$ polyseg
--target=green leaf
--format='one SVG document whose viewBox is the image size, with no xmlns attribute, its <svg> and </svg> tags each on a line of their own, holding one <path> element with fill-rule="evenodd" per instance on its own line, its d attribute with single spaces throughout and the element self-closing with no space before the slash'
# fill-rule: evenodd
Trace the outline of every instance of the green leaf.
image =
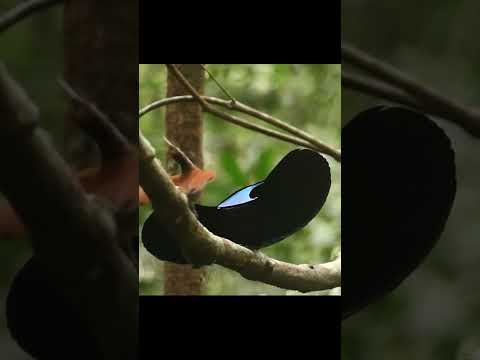
<svg viewBox="0 0 480 360">
<path fill-rule="evenodd" d="M 245 173 L 240 167 L 236 158 L 233 153 L 229 151 L 226 151 L 221 154 L 220 159 L 220 163 L 226 174 L 228 174 L 233 184 L 237 186 L 244 186 L 248 182 L 248 178 Z"/>
<path fill-rule="evenodd" d="M 272 148 L 269 147 L 262 151 L 253 166 L 252 165 L 251 173 L 255 180 L 261 180 L 265 178 L 269 173 L 272 169 L 273 165 L 273 162 L 275 158 L 275 153 Z"/>
</svg>

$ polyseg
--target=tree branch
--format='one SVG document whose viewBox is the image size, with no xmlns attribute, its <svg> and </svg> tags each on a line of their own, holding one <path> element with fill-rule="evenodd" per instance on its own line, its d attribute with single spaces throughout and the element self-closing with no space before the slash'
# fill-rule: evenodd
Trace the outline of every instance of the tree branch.
<svg viewBox="0 0 480 360">
<path fill-rule="evenodd" d="M 166 230 L 177 235 L 183 250 L 196 266 L 205 265 L 216 263 L 233 270 L 248 279 L 258 281 L 286 289 L 291 289 L 305 292 L 323 290 L 340 286 L 340 256 L 334 261 L 323 264 L 313 265 L 295 265 L 269 258 L 262 254 L 248 249 L 227 239 L 215 235 L 208 231 L 196 218 L 190 210 L 185 195 L 178 191 L 171 181 L 159 160 L 155 158 L 155 150 L 145 137 L 139 131 L 140 145 L 140 171 L 141 185 L 150 196 L 156 215 L 161 219 Z"/>
<path fill-rule="evenodd" d="M 430 109 L 429 112 L 441 114 L 442 117 L 455 123 L 463 128 L 472 135 L 476 137 L 480 137 L 480 112 L 461 104 L 418 82 L 408 75 L 362 51 L 348 44 L 342 44 L 342 59 L 346 62 L 352 64 L 360 69 L 369 73 L 392 86 L 396 86 L 415 98 L 417 103 L 424 104 L 426 109 Z"/>
<path fill-rule="evenodd" d="M 40 11 L 48 8 L 56 4 L 63 2 L 65 0 L 31 0 L 29 1 L 23 1 L 19 4 L 7 12 L 0 16 L 0 32 L 1 32 L 14 25 L 24 19 L 30 15 Z"/>
<path fill-rule="evenodd" d="M 230 103 L 233 104 L 237 101 L 227 90 L 224 86 L 222 86 L 220 82 L 216 80 L 216 78 L 211 73 L 208 69 L 207 67 L 202 64 L 199 65 L 202 67 L 202 68 L 209 76 L 215 83 L 225 95 L 226 97 L 230 99 Z"/>
<path fill-rule="evenodd" d="M 172 64 L 165 64 L 168 68 L 182 83 L 192 95 L 195 100 L 199 102 L 203 110 L 219 117 L 226 121 L 280 140 L 308 148 L 333 157 L 336 161 L 341 161 L 341 154 L 339 150 L 334 149 L 327 145 L 319 141 L 309 134 L 282 121 L 245 105 L 238 102 L 227 102 L 227 108 L 234 109 L 248 114 L 291 133 L 296 136 L 291 136 L 271 129 L 254 124 L 240 118 L 221 111 L 211 106 L 207 100 L 208 98 L 201 97 L 176 67 Z M 142 109 L 139 116 L 142 116 L 149 111 L 153 110 L 153 107 L 147 110 Z M 225 103 L 221 101 L 211 102 L 225 107 Z M 184 100 L 176 100 L 179 101 L 186 101 Z"/>
<path fill-rule="evenodd" d="M 389 101 L 401 104 L 422 111 L 426 111 L 421 103 L 418 102 L 416 98 L 400 90 L 369 77 L 356 75 L 344 70 L 342 70 L 341 80 L 342 78 L 342 88 L 350 89 Z"/>
<path fill-rule="evenodd" d="M 136 270 L 118 244 L 116 226 L 108 207 L 85 195 L 79 182 L 75 180 L 67 165 L 53 147 L 45 131 L 38 126 L 33 105 L 25 93 L 8 74 L 4 66 L 0 64 L 0 112 L 2 116 L 0 123 L 0 162 L 8 171 L 3 171 L 0 177 L 0 187 L 22 220 L 29 228 L 35 255 L 45 266 L 50 276 L 59 284 L 58 289 L 87 322 L 107 359 L 131 359 L 137 354 L 138 334 L 138 279 Z"/>
<path fill-rule="evenodd" d="M 90 116 L 79 117 L 78 122 L 79 127 L 93 138 L 101 150 L 102 156 L 108 160 L 113 159 L 124 154 L 132 151 L 132 147 L 127 139 L 111 121 L 108 115 L 103 112 L 92 102 L 79 95 L 65 80 L 59 78 L 58 83 L 67 96 L 75 103 L 87 111 Z"/>
<path fill-rule="evenodd" d="M 332 157 L 339 162 L 341 161 L 341 154 L 340 150 L 334 148 L 316 139 L 309 134 L 279 119 L 257 110 L 236 100 L 235 103 L 215 97 L 203 96 L 201 97 L 208 103 L 221 106 L 228 109 L 238 111 L 259 119 L 278 127 L 310 143 L 310 149 L 315 150 Z M 156 109 L 175 103 L 196 101 L 194 97 L 189 95 L 177 96 L 156 101 L 146 106 L 139 111 L 139 117 L 141 117 Z M 243 120 L 248 125 L 255 125 Z"/>
</svg>

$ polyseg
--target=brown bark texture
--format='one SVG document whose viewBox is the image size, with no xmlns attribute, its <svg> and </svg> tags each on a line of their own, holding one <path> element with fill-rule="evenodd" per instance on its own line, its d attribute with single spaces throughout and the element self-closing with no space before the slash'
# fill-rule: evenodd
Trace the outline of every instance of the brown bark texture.
<svg viewBox="0 0 480 360">
<path fill-rule="evenodd" d="M 197 103 L 185 103 L 181 104 L 173 104 L 167 107 L 166 114 L 166 137 L 182 149 L 185 153 L 198 167 L 203 168 L 203 154 L 202 150 L 203 140 L 203 130 L 202 111 L 201 106 Z M 165 295 L 201 295 L 204 291 L 206 276 L 206 268 L 193 269 L 191 265 L 181 265 L 165 262 L 164 266 L 165 286 L 164 291 Z M 176 64 L 178 68 L 199 92 L 203 94 L 203 86 L 205 77 L 203 70 L 199 64 Z M 185 95 L 189 93 L 182 84 L 176 79 L 174 75 L 169 74 L 167 80 L 167 97 Z M 172 169 L 171 152 L 167 152 L 167 168 Z M 197 201 L 200 195 L 197 195 L 189 200 L 193 201 Z"/>
</svg>

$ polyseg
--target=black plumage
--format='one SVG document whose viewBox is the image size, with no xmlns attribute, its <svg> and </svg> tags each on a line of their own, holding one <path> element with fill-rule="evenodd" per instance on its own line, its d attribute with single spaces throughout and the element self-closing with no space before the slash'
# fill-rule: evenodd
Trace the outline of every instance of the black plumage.
<svg viewBox="0 0 480 360">
<path fill-rule="evenodd" d="M 234 193 L 215 207 L 195 205 L 195 210 L 200 222 L 208 228 L 212 233 L 253 249 L 259 249 L 273 244 L 296 232 L 310 222 L 319 211 L 325 202 L 331 185 L 330 169 L 328 163 L 324 157 L 318 153 L 307 149 L 296 149 L 285 156 L 264 181 L 249 186 Z M 142 241 L 148 251 L 161 260 L 184 264 L 189 263 L 182 254 L 179 244 L 172 235 L 163 229 L 154 212 L 145 222 L 142 232 Z"/>
<path fill-rule="evenodd" d="M 12 336 L 21 348 L 37 360 L 89 359 L 103 359 L 98 342 L 92 333 L 86 321 L 62 294 L 61 288 L 73 284 L 60 284 L 50 276 L 41 262 L 34 256 L 29 260 L 16 275 L 10 289 L 7 299 L 6 305 L 7 325 Z"/>
<path fill-rule="evenodd" d="M 443 230 L 453 204 L 456 188 L 454 154 L 449 139 L 441 128 L 424 115 L 404 108 L 394 107 L 375 107 L 359 114 L 343 128 L 342 135 L 342 317 L 346 318 L 396 288 L 413 270 L 417 268 L 434 246 Z"/>
</svg>

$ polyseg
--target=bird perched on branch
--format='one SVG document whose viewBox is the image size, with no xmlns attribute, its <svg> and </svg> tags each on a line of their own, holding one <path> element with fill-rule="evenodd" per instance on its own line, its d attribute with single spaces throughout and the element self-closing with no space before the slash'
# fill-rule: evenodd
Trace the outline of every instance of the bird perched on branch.
<svg viewBox="0 0 480 360">
<path fill-rule="evenodd" d="M 325 202 L 331 185 L 330 170 L 328 163 L 323 156 L 316 152 L 306 149 L 297 149 L 286 155 L 264 180 L 240 189 L 216 206 L 211 207 L 196 204 L 194 209 L 200 222 L 209 229 L 212 233 L 253 249 L 259 249 L 274 244 L 299 230 L 313 219 Z M 175 239 L 175 235 L 166 231 L 154 211 L 145 222 L 142 232 L 142 241 L 148 251 L 161 260 L 184 264 L 189 263 L 187 259 L 183 256 L 179 242 Z"/>
<path fill-rule="evenodd" d="M 376 107 L 357 114 L 342 130 L 343 169 L 342 182 L 342 315 L 345 319 L 396 288 L 404 279 L 422 263 L 441 235 L 452 207 L 456 191 L 454 152 L 449 139 L 442 129 L 423 114 L 401 107 Z"/>
</svg>

